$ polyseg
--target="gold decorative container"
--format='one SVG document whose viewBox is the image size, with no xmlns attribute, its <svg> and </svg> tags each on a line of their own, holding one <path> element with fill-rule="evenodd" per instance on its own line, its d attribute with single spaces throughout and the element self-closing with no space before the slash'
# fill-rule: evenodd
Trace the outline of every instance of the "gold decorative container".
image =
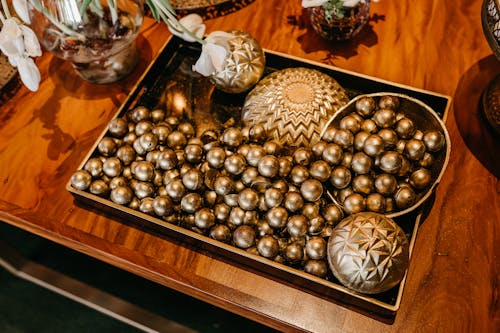
<svg viewBox="0 0 500 333">
<path fill-rule="evenodd" d="M 247 95 L 242 111 L 242 121 L 249 126 L 260 124 L 266 128 L 268 135 L 280 143 L 292 146 L 306 146 L 316 143 L 320 138 L 320 131 L 332 115 L 341 107 L 347 103 L 349 99 L 345 91 L 336 80 L 325 74 L 316 70 L 301 67 L 299 68 L 288 68 L 273 73 L 262 79 L 254 89 Z"/>
</svg>

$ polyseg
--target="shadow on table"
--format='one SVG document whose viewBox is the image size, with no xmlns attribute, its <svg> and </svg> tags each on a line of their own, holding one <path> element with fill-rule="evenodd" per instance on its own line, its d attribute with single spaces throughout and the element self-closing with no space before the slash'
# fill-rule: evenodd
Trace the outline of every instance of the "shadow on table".
<svg viewBox="0 0 500 333">
<path fill-rule="evenodd" d="M 482 96 L 487 86 L 494 77 L 500 73 L 500 61 L 491 55 L 472 65 L 462 76 L 457 86 L 453 103 L 454 113 L 458 129 L 465 143 L 472 153 L 481 163 L 486 168 L 497 178 L 500 178 L 500 160 L 498 157 L 500 154 L 500 136 L 497 135 L 488 123 L 484 114 L 482 103 Z"/>
</svg>

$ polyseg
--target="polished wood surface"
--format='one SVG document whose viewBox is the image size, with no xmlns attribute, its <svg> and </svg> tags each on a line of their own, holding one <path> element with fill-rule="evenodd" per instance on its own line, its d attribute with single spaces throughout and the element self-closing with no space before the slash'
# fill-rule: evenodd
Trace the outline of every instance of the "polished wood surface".
<svg viewBox="0 0 500 333">
<path fill-rule="evenodd" d="M 393 323 L 387 323 L 239 267 L 210 254 L 198 251 L 179 239 L 169 239 L 76 205 L 65 185 L 128 93 L 169 36 L 166 26 L 146 20 L 138 41 L 142 58 L 138 69 L 123 82 L 106 86 L 91 85 L 79 79 L 68 64 L 46 53 L 37 60 L 42 76 L 41 88 L 35 94 L 20 86 L 10 100 L 0 106 L 0 220 L 67 246 L 161 284 L 283 331 L 301 330 L 321 332 L 500 332 L 500 273 L 500 183 L 500 141 L 486 125 L 480 107 L 481 94 L 491 79 L 500 72 L 500 61 L 496 59 L 483 36 L 480 17 L 481 0 L 438 1 L 382 0 L 371 5 L 371 20 L 368 27 L 353 41 L 342 44 L 323 42 L 308 26 L 308 20 L 300 6 L 300 1 L 257 0 L 248 6 L 232 14 L 207 21 L 207 31 L 235 29 L 248 31 L 266 48 L 396 82 L 449 95 L 453 100 L 446 124 L 451 137 L 452 149 L 450 163 L 436 194 L 432 209 L 419 230 L 401 306 Z"/>
</svg>

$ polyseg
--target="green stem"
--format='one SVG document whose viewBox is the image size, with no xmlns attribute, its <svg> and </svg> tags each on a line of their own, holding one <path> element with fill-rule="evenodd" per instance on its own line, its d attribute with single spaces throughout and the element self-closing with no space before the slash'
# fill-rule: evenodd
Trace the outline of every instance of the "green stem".
<svg viewBox="0 0 500 333">
<path fill-rule="evenodd" d="M 75 36 L 82 39 L 84 38 L 84 36 L 67 27 L 66 25 L 62 24 L 43 6 L 39 0 L 30 0 L 35 9 L 41 13 L 55 26 L 65 34 L 71 36 Z"/>
</svg>

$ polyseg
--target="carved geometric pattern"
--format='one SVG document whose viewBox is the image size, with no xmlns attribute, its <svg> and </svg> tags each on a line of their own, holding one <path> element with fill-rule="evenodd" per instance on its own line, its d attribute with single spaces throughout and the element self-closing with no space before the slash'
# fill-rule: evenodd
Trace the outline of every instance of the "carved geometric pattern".
<svg viewBox="0 0 500 333">
<path fill-rule="evenodd" d="M 246 126 L 261 124 L 266 128 L 268 136 L 283 144 L 294 146 L 306 146 L 319 141 L 321 130 L 336 110 L 345 105 L 349 99 L 344 89 L 331 77 L 316 70 L 304 68 L 288 68 L 270 74 L 259 82 L 246 98 L 242 113 L 242 119 Z"/>
<path fill-rule="evenodd" d="M 339 281 L 347 287 L 362 293 L 377 293 L 391 288 L 401 280 L 408 265 L 408 242 L 402 229 L 392 220 L 380 214 L 368 213 L 358 213 L 350 216 L 337 225 L 328 243 L 328 259 L 332 271 Z"/>
</svg>

